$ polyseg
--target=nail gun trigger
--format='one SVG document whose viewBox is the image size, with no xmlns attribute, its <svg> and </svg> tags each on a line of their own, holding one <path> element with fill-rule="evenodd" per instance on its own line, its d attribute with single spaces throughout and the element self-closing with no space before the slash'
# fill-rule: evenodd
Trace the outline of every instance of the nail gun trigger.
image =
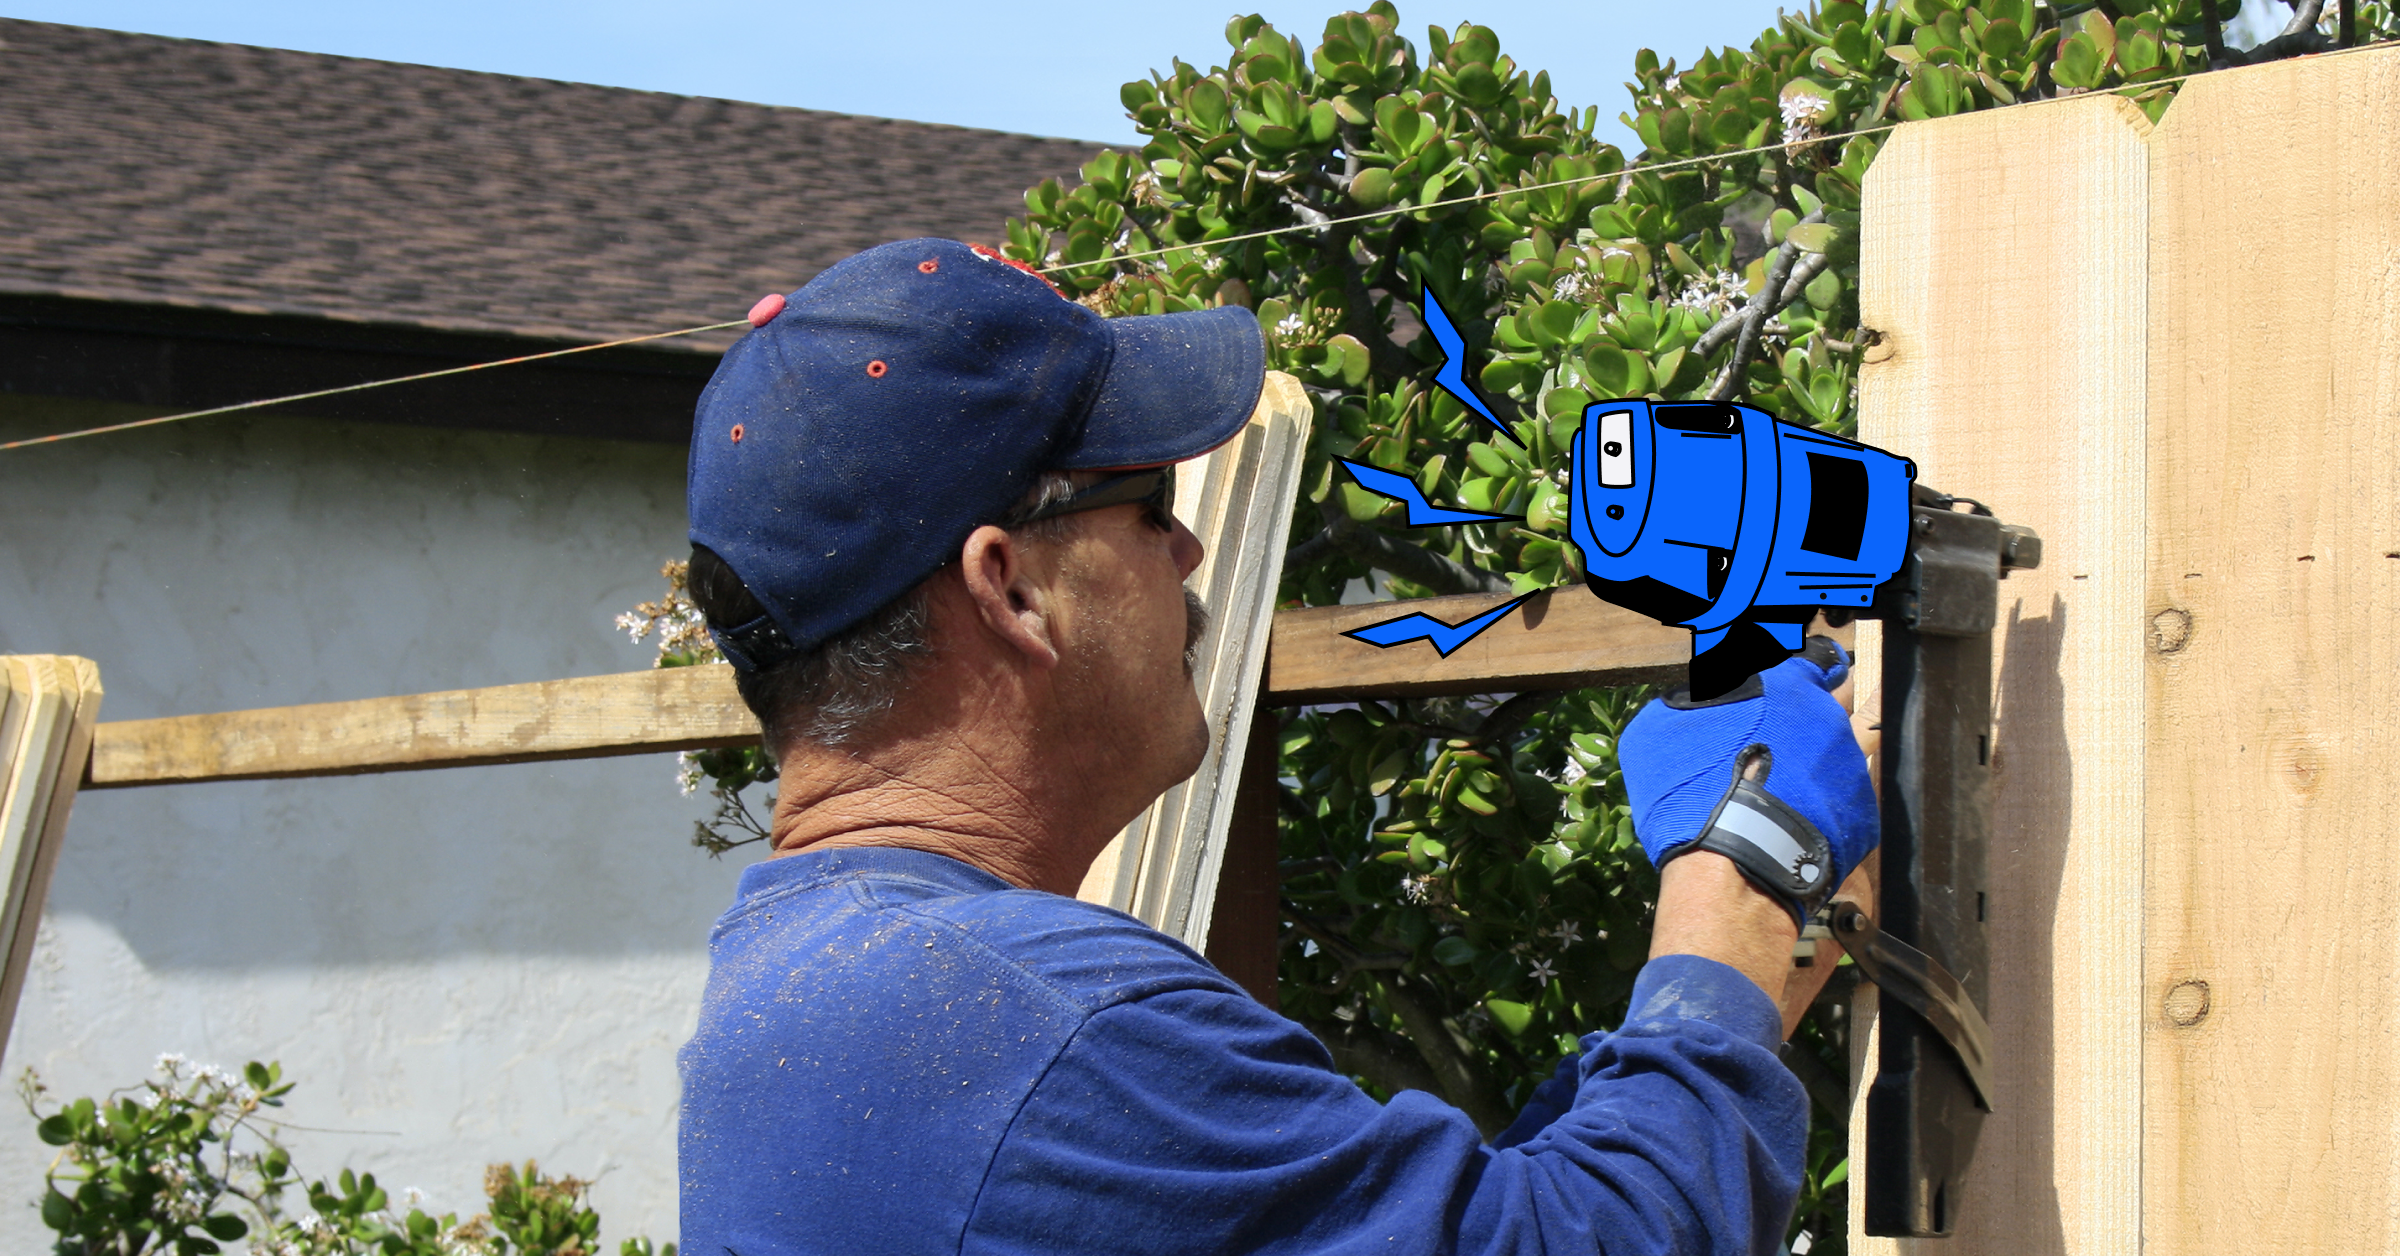
<svg viewBox="0 0 2400 1256">
<path fill-rule="evenodd" d="M 1953 1049 L 1984 1111 L 1994 1111 L 1994 1089 L 1991 1076 L 1992 1040 L 1988 1024 L 1960 982 L 1932 957 L 1880 931 L 1873 920 L 1853 902 L 1836 902 L 1830 912 L 1834 931 L 1866 978 L 1923 1018 Z"/>
</svg>

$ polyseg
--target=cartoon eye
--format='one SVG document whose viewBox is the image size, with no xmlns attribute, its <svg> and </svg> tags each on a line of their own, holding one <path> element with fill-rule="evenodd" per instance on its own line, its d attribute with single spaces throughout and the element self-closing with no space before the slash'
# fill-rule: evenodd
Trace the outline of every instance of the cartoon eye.
<svg viewBox="0 0 2400 1256">
<path fill-rule="evenodd" d="M 1635 484 L 1634 464 L 1630 449 L 1632 412 L 1620 410 L 1606 413 L 1600 417 L 1601 457 L 1599 465 L 1600 486 L 1610 488 L 1628 488 Z"/>
</svg>

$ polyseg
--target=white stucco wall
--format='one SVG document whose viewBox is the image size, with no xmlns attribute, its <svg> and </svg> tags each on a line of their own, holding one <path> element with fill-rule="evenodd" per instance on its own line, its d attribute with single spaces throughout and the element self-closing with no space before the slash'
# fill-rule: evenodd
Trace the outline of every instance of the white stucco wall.
<svg viewBox="0 0 2400 1256">
<path fill-rule="evenodd" d="M 693 1025 L 710 922 L 728 901 L 746 851 L 715 863 L 685 843 L 703 805 L 674 792 L 671 755 L 314 780 L 174 786 L 87 793 L 77 801 L 3 1069 L 37 1068 L 57 1096 L 94 1094 L 139 1080 L 162 1051 L 225 1066 L 278 1058 L 293 1081 L 288 1142 L 309 1175 L 361 1168 L 392 1189 L 421 1187 L 435 1211 L 480 1212 L 482 1167 L 505 1158 L 593 1179 L 608 1249 L 630 1234 L 675 1237 L 675 1050 Z M 0 455 L 0 652 L 82 653 L 100 663 L 107 720 L 378 696 L 632 670 L 648 658 L 611 625 L 613 614 L 657 593 L 657 564 L 685 548 L 681 448 L 236 415 Z M 49 1235 L 31 1207 L 49 1157 L 19 1105 L 0 1101 L 0 1252 L 47 1251 Z M 0 395 L 0 439 L 144 414 L 141 410 Z"/>
</svg>

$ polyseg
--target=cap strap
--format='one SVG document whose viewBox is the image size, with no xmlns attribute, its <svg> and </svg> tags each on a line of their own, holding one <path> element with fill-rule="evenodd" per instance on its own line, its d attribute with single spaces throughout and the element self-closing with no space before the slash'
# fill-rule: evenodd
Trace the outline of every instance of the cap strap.
<svg viewBox="0 0 2400 1256">
<path fill-rule="evenodd" d="M 707 631 L 721 653 L 739 672 L 752 673 L 769 668 L 792 657 L 800 652 L 769 615 L 763 615 L 735 628 L 722 630 L 710 626 Z"/>
</svg>

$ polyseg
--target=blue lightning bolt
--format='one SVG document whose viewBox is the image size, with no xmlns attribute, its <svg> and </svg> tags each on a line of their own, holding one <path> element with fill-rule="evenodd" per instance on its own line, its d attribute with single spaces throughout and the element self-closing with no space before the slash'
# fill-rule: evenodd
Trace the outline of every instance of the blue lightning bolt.
<svg viewBox="0 0 2400 1256">
<path fill-rule="evenodd" d="M 1448 624 L 1420 611 L 1347 632 L 1343 635 L 1385 648 L 1421 640 L 1431 641 L 1444 658 L 1473 638 L 1500 621 L 1532 594 L 1526 594 L 1457 625 Z"/>
<path fill-rule="evenodd" d="M 1336 458 L 1352 475 L 1359 485 L 1371 493 L 1404 503 L 1407 508 L 1406 524 L 1412 527 L 1520 519 L 1516 516 L 1452 510 L 1431 505 L 1413 481 L 1406 476 L 1347 459 Z"/>
<path fill-rule="evenodd" d="M 1463 338 L 1428 287 L 1422 293 L 1423 322 L 1444 354 L 1444 363 L 1434 376 L 1435 382 L 1510 440 L 1522 446 L 1524 442 L 1502 423 L 1463 376 L 1465 349 Z"/>
</svg>

